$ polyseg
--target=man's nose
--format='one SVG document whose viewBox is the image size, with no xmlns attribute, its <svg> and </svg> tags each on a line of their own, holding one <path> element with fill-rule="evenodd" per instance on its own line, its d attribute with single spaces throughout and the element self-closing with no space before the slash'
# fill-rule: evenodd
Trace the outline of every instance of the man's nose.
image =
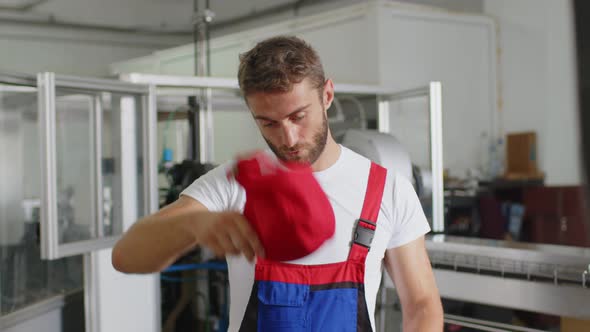
<svg viewBox="0 0 590 332">
<path fill-rule="evenodd" d="M 298 140 L 298 131 L 296 127 L 292 125 L 284 125 L 282 129 L 282 135 L 283 145 L 288 147 L 292 147 L 296 145 Z"/>
</svg>

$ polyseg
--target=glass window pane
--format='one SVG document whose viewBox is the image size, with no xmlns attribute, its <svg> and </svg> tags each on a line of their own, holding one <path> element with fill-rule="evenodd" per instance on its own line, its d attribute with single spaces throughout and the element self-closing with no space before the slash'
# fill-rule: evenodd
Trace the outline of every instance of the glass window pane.
<svg viewBox="0 0 590 332">
<path fill-rule="evenodd" d="M 102 140 L 102 175 L 103 195 L 102 200 L 103 236 L 108 236 L 122 234 L 123 221 L 133 221 L 144 214 L 143 172 L 142 167 L 143 148 L 141 139 L 143 126 L 141 112 L 141 100 L 137 97 L 126 95 L 110 93 L 103 93 L 100 98 L 103 111 Z"/>
<path fill-rule="evenodd" d="M 56 146 L 57 178 L 57 193 L 58 235 L 60 244 L 69 243 L 94 238 L 97 233 L 94 216 L 93 203 L 95 199 L 94 176 L 93 118 L 93 106 L 94 96 L 58 90 L 56 98 Z"/>
<path fill-rule="evenodd" d="M 413 165 L 416 169 L 421 175 L 421 178 L 427 181 L 418 193 L 423 209 L 427 218 L 432 226 L 433 222 L 433 203 L 431 178 L 432 170 L 431 158 L 429 101 L 428 97 L 419 97 L 393 101 L 390 104 L 390 133 L 398 139 L 409 154 Z"/>
<path fill-rule="evenodd" d="M 253 118 L 243 98 L 235 93 L 222 90 L 213 90 L 211 102 L 213 110 L 211 128 L 213 135 L 212 139 L 213 157 L 212 163 L 220 164 L 233 158 L 238 154 L 258 149 L 267 149 L 268 147 L 261 135 Z M 191 148 L 189 136 L 189 112 L 190 108 L 188 100 L 191 94 L 196 94 L 198 101 L 201 95 L 198 90 L 192 91 L 188 90 L 186 95 L 178 95 L 178 89 L 171 89 L 169 95 L 164 88 L 159 88 L 158 103 L 158 160 L 163 161 L 163 149 L 170 149 L 172 153 L 172 161 L 179 163 L 188 158 L 188 152 Z M 165 179 L 160 181 L 160 186 L 167 185 Z M 204 108 L 201 112 L 207 112 Z M 160 168 L 165 166 L 160 164 Z"/>
<path fill-rule="evenodd" d="M 58 87 L 56 101 L 56 135 L 59 243 L 64 244 L 121 234 L 124 220 L 134 221 L 143 214 L 144 201 L 142 164 L 143 148 L 141 138 L 143 131 L 141 98 L 133 95 L 102 92 L 98 93 L 62 89 Z M 101 156 L 100 162 L 96 159 L 97 151 Z M 100 179 L 96 178 L 97 171 L 101 174 Z M 101 140 L 97 147 L 96 138 Z M 101 114 L 97 119 L 96 112 Z"/>
<path fill-rule="evenodd" d="M 53 296 L 82 290 L 82 256 L 77 256 L 51 261 L 40 260 L 40 241 L 39 237 L 40 211 L 41 176 L 38 125 L 37 92 L 35 88 L 0 84 L 0 156 L 0 200 L 0 316 L 20 309 Z"/>
</svg>

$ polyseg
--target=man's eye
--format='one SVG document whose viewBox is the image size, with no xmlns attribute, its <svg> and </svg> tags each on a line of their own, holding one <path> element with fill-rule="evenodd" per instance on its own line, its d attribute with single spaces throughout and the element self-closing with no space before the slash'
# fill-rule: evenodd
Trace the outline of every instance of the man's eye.
<svg viewBox="0 0 590 332">
<path fill-rule="evenodd" d="M 305 117 L 305 115 L 300 115 L 295 117 L 291 120 L 295 122 L 303 120 Z"/>
<path fill-rule="evenodd" d="M 268 128 L 274 127 L 277 124 L 273 122 L 265 122 L 264 124 L 263 122 L 263 127 Z"/>
</svg>

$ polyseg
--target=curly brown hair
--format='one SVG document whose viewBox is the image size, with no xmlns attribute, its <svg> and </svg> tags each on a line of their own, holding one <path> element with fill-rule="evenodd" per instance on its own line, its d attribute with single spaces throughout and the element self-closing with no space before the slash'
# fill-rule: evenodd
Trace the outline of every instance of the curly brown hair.
<svg viewBox="0 0 590 332">
<path fill-rule="evenodd" d="M 261 41 L 252 49 L 240 55 L 240 63 L 238 73 L 239 85 L 244 97 L 257 92 L 287 92 L 291 90 L 293 85 L 309 78 L 314 87 L 320 92 L 320 98 L 325 82 L 324 70 L 319 57 L 315 50 L 306 41 L 294 36 L 278 36 Z"/>
</svg>

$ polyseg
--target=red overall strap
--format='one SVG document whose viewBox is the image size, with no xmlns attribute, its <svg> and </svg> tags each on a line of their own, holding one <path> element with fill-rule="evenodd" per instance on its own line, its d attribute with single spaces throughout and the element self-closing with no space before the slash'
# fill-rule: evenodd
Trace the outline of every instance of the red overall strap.
<svg viewBox="0 0 590 332">
<path fill-rule="evenodd" d="M 373 233 L 375 231 L 383 194 L 387 172 L 385 168 L 377 164 L 372 162 L 369 174 L 366 192 L 360 219 L 359 220 L 355 230 L 355 234 L 358 232 L 359 228 L 365 228 Z M 352 247 L 349 256 L 349 261 L 364 262 L 369 250 L 369 247 L 356 243 L 353 238 Z"/>
</svg>

